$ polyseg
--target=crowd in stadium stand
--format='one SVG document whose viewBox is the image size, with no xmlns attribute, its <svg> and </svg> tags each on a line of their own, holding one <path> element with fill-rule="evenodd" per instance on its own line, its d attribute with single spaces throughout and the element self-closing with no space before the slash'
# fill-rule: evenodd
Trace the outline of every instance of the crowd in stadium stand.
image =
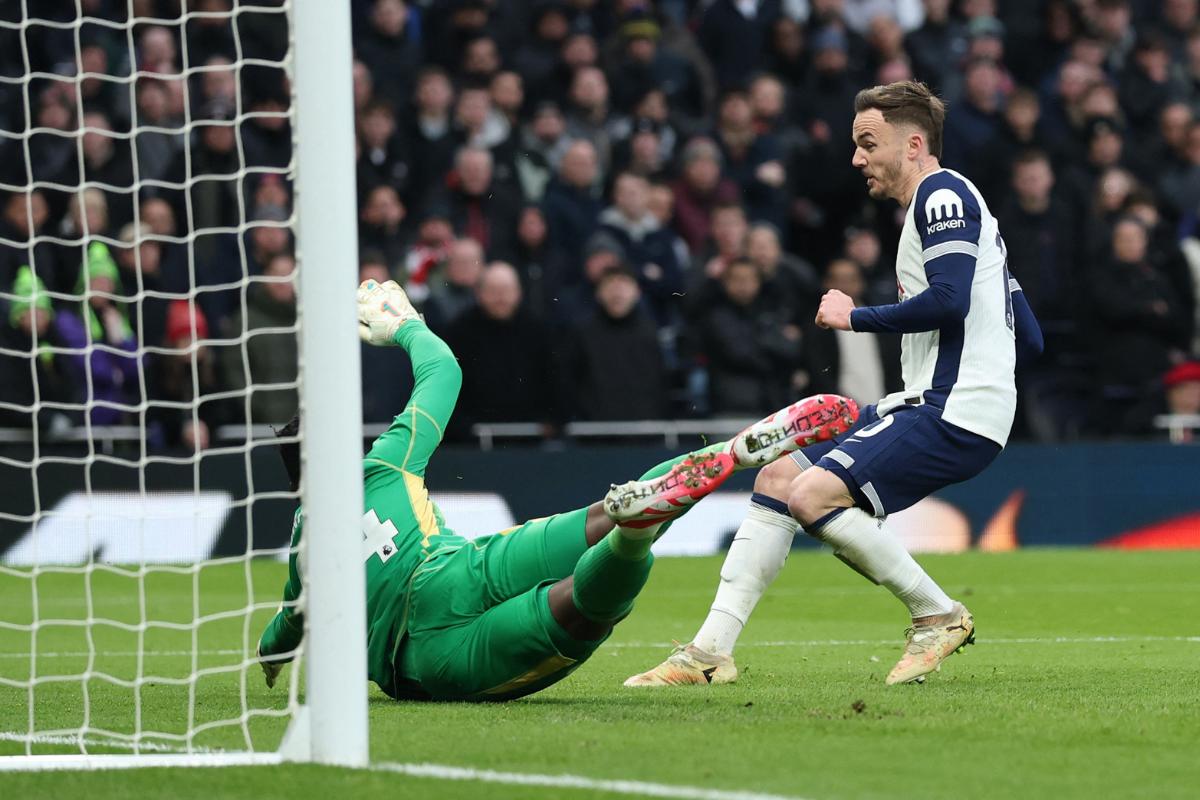
<svg viewBox="0 0 1200 800">
<path fill-rule="evenodd" d="M 554 437 L 566 421 L 758 416 L 809 392 L 841 392 L 868 403 L 899 386 L 899 340 L 821 330 L 812 321 L 821 292 L 834 287 L 865 304 L 896 302 L 894 255 L 904 210 L 868 198 L 861 175 L 850 165 L 853 98 L 862 87 L 911 78 L 928 82 L 949 104 L 942 164 L 975 180 L 1000 223 L 1011 265 L 1044 329 L 1047 352 L 1021 372 L 1017 436 L 1042 440 L 1153 435 L 1156 414 L 1200 412 L 1200 23 L 1196 0 L 420 0 L 354 0 L 353 106 L 356 117 L 360 278 L 399 280 L 463 362 L 465 381 L 452 436 L 469 438 L 473 422 L 529 420 Z M 30 426 L 25 406 L 42 403 L 38 425 L 81 424 L 85 399 L 92 424 L 142 423 L 141 402 L 153 446 L 205 446 L 222 422 L 286 422 L 296 407 L 295 307 L 287 27 L 278 0 L 242 0 L 234 23 L 231 0 L 185 1 L 168 0 L 82 0 L 84 14 L 122 22 L 132 5 L 138 25 L 21 25 L 0 27 L 0 287 L 4 309 L 0 377 L 0 425 Z M 412 381 L 402 352 L 363 349 L 366 420 L 385 421 L 402 406 Z M 76 19 L 76 0 L 45 0 L 37 16 L 61 23 Z M 5 3 L 0 16 L 19 23 L 22 4 Z"/>
</svg>

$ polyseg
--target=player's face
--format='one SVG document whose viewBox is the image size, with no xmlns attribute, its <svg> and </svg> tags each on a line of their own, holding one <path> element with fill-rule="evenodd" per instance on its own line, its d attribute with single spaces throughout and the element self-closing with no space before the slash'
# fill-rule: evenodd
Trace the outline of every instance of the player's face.
<svg viewBox="0 0 1200 800">
<path fill-rule="evenodd" d="M 886 122 L 878 109 L 869 109 L 856 115 L 853 123 L 852 134 L 855 147 L 852 164 L 861 171 L 867 180 L 867 188 L 871 198 L 880 199 L 893 196 L 900 188 L 903 169 L 906 138 L 896 127 Z"/>
</svg>

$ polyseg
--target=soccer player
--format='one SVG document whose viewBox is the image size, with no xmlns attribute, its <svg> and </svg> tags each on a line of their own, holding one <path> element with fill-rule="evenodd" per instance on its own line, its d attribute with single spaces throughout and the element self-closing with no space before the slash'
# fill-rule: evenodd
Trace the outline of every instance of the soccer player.
<svg viewBox="0 0 1200 800">
<path fill-rule="evenodd" d="M 853 165 L 863 172 L 871 198 L 893 198 L 907 211 L 897 253 L 898 304 L 856 308 L 849 297 L 836 290 L 824 294 L 816 319 L 818 325 L 842 331 L 902 333 L 903 389 L 864 409 L 854 429 L 832 442 L 806 447 L 759 470 L 749 513 L 738 530 L 723 567 L 716 599 L 698 634 L 659 665 L 626 681 L 627 686 L 727 683 L 738 677 L 732 649 L 752 610 L 787 558 L 797 521 L 812 536 L 831 546 L 835 555 L 874 582 L 887 587 L 906 607 L 912 619 L 902 656 L 886 678 L 888 685 L 922 680 L 956 650 L 973 642 L 975 623 L 966 606 L 948 596 L 887 529 L 886 517 L 949 485 L 977 476 L 1000 453 L 1009 435 L 1016 404 L 1014 373 L 1018 352 L 1024 360 L 1042 351 L 1042 334 L 1018 284 L 1009 274 L 1005 248 L 995 219 L 975 186 L 961 174 L 939 166 L 945 106 L 924 84 L 907 81 L 861 90 L 855 101 Z"/>
<path fill-rule="evenodd" d="M 806 399 L 757 424 L 730 441 L 660 464 L 639 480 L 612 487 L 602 502 L 469 541 L 451 531 L 425 488 L 424 473 L 454 409 L 462 376 L 451 350 L 424 325 L 398 285 L 367 280 L 358 289 L 360 336 L 370 344 L 403 346 L 411 359 L 415 384 L 409 403 L 364 458 L 365 506 L 361 532 L 367 577 L 368 677 L 393 699 L 506 700 L 535 692 L 565 677 L 587 659 L 626 615 L 649 575 L 652 541 L 693 504 L 716 488 L 737 468 L 755 466 L 811 442 L 824 440 L 851 427 L 858 412 L 852 401 L 831 395 Z M 271 687 L 303 637 L 302 560 L 292 555 L 282 606 L 259 639 L 259 659 Z M 294 489 L 299 483 L 298 445 L 287 445 L 284 459 Z M 292 546 L 300 540 L 304 512 L 296 511 Z M 294 435 L 300 426 L 297 418 L 281 433 Z"/>
</svg>

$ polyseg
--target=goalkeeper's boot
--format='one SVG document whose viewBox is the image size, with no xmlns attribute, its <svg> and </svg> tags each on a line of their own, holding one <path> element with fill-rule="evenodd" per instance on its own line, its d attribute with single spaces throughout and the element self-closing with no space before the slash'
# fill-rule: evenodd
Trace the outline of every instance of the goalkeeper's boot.
<svg viewBox="0 0 1200 800">
<path fill-rule="evenodd" d="M 725 452 L 700 452 L 689 455 L 670 469 L 666 474 L 653 478 L 612 486 L 603 501 L 605 511 L 613 522 L 622 527 L 640 529 L 667 522 L 677 517 L 724 482 L 734 471 L 733 457 Z"/>
<path fill-rule="evenodd" d="M 628 687 L 646 687 L 692 685 L 728 684 L 736 681 L 738 672 L 732 656 L 710 653 L 690 644 L 677 646 L 665 661 L 648 671 L 629 677 L 623 684 Z"/>
<path fill-rule="evenodd" d="M 906 631 L 907 641 L 902 657 L 887 676 L 886 683 L 891 685 L 916 681 L 922 683 L 926 674 L 940 670 L 941 662 L 955 652 L 960 652 L 965 646 L 975 643 L 975 629 L 973 616 L 963 604 L 955 602 L 951 612 L 933 618 L 929 621 L 912 627 Z"/>
<path fill-rule="evenodd" d="M 832 394 L 821 394 L 800 400 L 746 428 L 732 440 L 730 450 L 736 461 L 738 468 L 761 467 L 788 453 L 813 444 L 827 441 L 848 431 L 858 419 L 859 410 L 855 400 Z"/>
<path fill-rule="evenodd" d="M 256 656 L 264 673 L 266 683 L 269 689 L 273 687 L 286 664 L 292 661 L 303 637 L 303 619 L 298 613 L 290 613 L 282 606 L 262 634 L 256 652 Z"/>
</svg>

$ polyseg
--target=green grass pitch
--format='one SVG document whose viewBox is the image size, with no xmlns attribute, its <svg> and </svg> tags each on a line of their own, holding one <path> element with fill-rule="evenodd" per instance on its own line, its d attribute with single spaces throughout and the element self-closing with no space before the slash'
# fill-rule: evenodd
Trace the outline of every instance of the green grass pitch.
<svg viewBox="0 0 1200 800">
<path fill-rule="evenodd" d="M 734 686 L 634 691 L 620 681 L 665 657 L 671 639 L 687 639 L 702 619 L 714 590 L 720 559 L 661 559 L 634 613 L 595 657 L 567 681 L 531 698 L 503 705 L 397 704 L 370 690 L 372 757 L 375 762 L 427 762 L 486 770 L 639 781 L 810 798 L 1025 798 L 1198 797 L 1200 787 L 1200 552 L 1152 553 L 1031 550 L 1012 554 L 927 557 L 921 560 L 976 616 L 979 641 L 922 686 L 886 687 L 882 679 L 899 653 L 905 621 L 900 605 L 825 553 L 796 553 L 762 602 L 736 653 L 743 677 Z M 584 798 L 617 796 L 592 790 L 505 785 L 306 767 L 0 775 L 3 797 L 362 797 L 373 791 L 410 798 Z M 153 574 L 141 598 L 134 578 L 101 572 L 92 575 L 93 616 L 136 624 L 143 602 L 153 619 L 187 623 L 198 595 L 201 613 L 219 615 L 246 605 L 248 577 L 258 602 L 274 603 L 284 574 L 281 563 L 206 567 L 197 577 Z M 151 629 L 140 644 L 136 631 L 47 625 L 37 634 L 37 674 L 71 676 L 90 669 L 125 681 L 134 677 L 141 648 L 144 673 L 184 679 L 192 670 L 192 632 Z M 198 668 L 216 668 L 195 683 L 195 726 L 239 715 L 242 674 L 252 708 L 284 709 L 287 691 L 267 692 L 257 669 L 218 671 L 237 664 L 271 611 L 217 617 L 197 630 Z M 27 680 L 31 637 L 2 623 L 30 623 L 31 581 L 0 573 L 0 679 Z M 77 677 L 38 686 L 34 711 L 37 730 L 78 728 L 84 720 L 84 686 Z M 129 734 L 135 729 L 134 691 L 95 675 L 87 684 L 91 726 Z M 183 734 L 187 726 L 188 686 L 157 682 L 141 688 L 142 729 Z M 83 576 L 43 574 L 36 583 L 42 620 L 85 617 Z M 0 754 L 20 754 L 26 746 L 12 735 L 29 731 L 28 693 L 0 680 Z M 203 747 L 244 749 L 245 730 L 236 726 L 208 728 L 194 740 Z M 255 718 L 247 727 L 257 748 L 273 749 L 284 727 L 281 719 Z M 36 752 L 71 752 L 72 747 L 39 743 Z"/>
</svg>

